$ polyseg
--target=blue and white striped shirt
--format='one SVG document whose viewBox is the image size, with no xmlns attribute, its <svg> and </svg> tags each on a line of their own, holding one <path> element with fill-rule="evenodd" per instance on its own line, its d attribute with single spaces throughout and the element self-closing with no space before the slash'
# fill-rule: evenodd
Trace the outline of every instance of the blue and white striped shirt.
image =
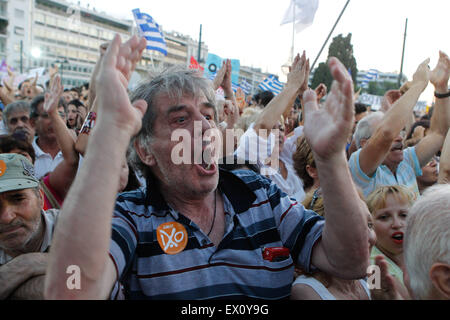
<svg viewBox="0 0 450 320">
<path fill-rule="evenodd" d="M 323 218 L 292 200 L 273 183 L 268 179 L 251 171 L 239 170 L 231 172 L 220 170 L 219 188 L 224 200 L 226 224 L 224 237 L 217 248 L 196 224 L 181 214 L 170 209 L 155 186 L 155 181 L 149 180 L 151 194 L 142 189 L 122 194 L 118 198 L 113 218 L 110 256 L 114 261 L 125 298 L 130 299 L 180 299 L 184 300 L 199 299 L 281 299 L 289 297 L 293 278 L 294 262 L 307 271 L 312 270 L 311 255 L 313 246 L 321 236 L 324 225 Z M 186 247 L 182 252 L 172 255 L 164 253 L 158 242 L 156 232 L 159 225 L 174 221 L 184 226 L 189 237 Z M 284 247 L 289 248 L 291 256 L 284 261 L 272 262 L 263 259 L 262 252 L 265 247 Z M 112 299 L 118 294 L 117 283 L 112 293 Z"/>
<path fill-rule="evenodd" d="M 418 196 L 420 195 L 418 188 L 416 177 L 422 175 L 422 171 L 415 151 L 415 147 L 410 147 L 403 151 L 403 160 L 397 167 L 396 175 L 395 176 L 388 167 L 384 165 L 380 165 L 372 177 L 368 177 L 361 169 L 359 161 L 359 156 L 362 149 L 360 149 L 351 155 L 349 162 L 349 167 L 354 181 L 362 190 L 365 198 L 366 197 L 377 188 L 381 186 L 396 185 L 402 185 L 408 188 Z"/>
</svg>

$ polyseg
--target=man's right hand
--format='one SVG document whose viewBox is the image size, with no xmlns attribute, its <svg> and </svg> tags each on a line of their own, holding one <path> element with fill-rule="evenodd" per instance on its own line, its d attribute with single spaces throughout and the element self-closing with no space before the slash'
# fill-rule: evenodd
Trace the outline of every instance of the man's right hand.
<svg viewBox="0 0 450 320">
<path fill-rule="evenodd" d="M 122 45 L 120 35 L 116 35 L 113 41 L 109 46 L 101 62 L 99 73 L 96 79 L 97 96 L 99 109 L 101 113 L 98 123 L 103 120 L 106 121 L 115 128 L 126 131 L 131 137 L 138 133 L 141 127 L 141 120 L 147 108 L 147 103 L 143 100 L 137 101 L 133 106 L 129 99 L 127 89 L 129 81 L 138 61 L 141 59 L 143 51 L 146 46 L 146 42 L 145 38 L 133 37 Z"/>
<path fill-rule="evenodd" d="M 429 58 L 420 64 L 415 73 L 413 76 L 413 84 L 416 85 L 420 85 L 420 87 L 423 91 L 426 88 L 430 79 L 430 70 L 428 65 L 430 61 L 430 59 Z"/>
</svg>

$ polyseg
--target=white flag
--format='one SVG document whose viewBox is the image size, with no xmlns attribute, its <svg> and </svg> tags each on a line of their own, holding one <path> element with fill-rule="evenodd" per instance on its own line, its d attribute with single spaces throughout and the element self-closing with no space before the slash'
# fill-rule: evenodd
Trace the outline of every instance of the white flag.
<svg viewBox="0 0 450 320">
<path fill-rule="evenodd" d="M 295 22 L 295 28 L 296 32 L 300 32 L 312 24 L 315 16 L 315 14 L 318 8 L 318 0 L 291 0 L 291 3 L 281 23 L 281 25 L 289 23 Z"/>
</svg>

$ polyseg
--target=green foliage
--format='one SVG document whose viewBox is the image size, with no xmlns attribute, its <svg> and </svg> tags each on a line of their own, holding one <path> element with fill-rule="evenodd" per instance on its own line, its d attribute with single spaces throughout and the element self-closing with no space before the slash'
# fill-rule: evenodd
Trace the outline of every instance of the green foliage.
<svg viewBox="0 0 450 320">
<path fill-rule="evenodd" d="M 351 71 L 352 78 L 354 83 L 356 83 L 356 79 L 358 72 L 356 60 L 353 54 L 353 46 L 351 43 L 351 38 L 352 34 L 350 33 L 345 37 L 341 34 L 333 38 L 332 42 L 329 47 L 328 57 L 327 60 L 331 57 L 335 57 L 339 59 L 344 65 L 346 69 Z M 323 83 L 330 89 L 333 80 L 328 67 L 326 63 L 320 63 L 317 69 L 314 74 L 312 81 L 311 87 L 313 88 L 317 87 L 321 83 Z"/>
<path fill-rule="evenodd" d="M 380 82 L 372 81 L 368 83 L 368 88 L 363 91 L 369 94 L 380 96 L 384 96 L 385 93 L 390 90 L 397 89 L 398 89 L 398 87 L 397 83 L 392 82 L 388 81 Z"/>
</svg>

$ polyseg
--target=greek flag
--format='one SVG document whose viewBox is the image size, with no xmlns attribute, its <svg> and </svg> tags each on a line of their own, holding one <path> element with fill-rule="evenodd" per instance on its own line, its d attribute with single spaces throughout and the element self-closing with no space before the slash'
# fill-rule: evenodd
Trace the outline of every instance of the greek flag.
<svg viewBox="0 0 450 320">
<path fill-rule="evenodd" d="M 244 93 L 248 95 L 249 94 L 250 94 L 252 88 L 251 84 L 246 81 L 246 79 L 243 79 L 240 84 L 240 88 L 242 89 Z"/>
<path fill-rule="evenodd" d="M 136 22 L 139 35 L 147 39 L 147 49 L 150 50 L 158 51 L 162 53 L 167 57 L 167 47 L 162 31 L 160 27 L 151 16 L 145 13 L 141 13 L 139 8 L 132 10 Z"/>
<path fill-rule="evenodd" d="M 370 81 L 378 79 L 378 74 L 379 74 L 378 70 L 372 69 L 370 69 L 364 76 L 362 83 L 362 86 L 363 88 L 367 88 Z"/>
<path fill-rule="evenodd" d="M 276 95 L 278 95 L 282 90 L 284 86 L 284 84 L 277 79 L 274 75 L 271 75 L 263 81 L 259 86 L 258 88 L 264 91 L 270 91 Z"/>
</svg>

